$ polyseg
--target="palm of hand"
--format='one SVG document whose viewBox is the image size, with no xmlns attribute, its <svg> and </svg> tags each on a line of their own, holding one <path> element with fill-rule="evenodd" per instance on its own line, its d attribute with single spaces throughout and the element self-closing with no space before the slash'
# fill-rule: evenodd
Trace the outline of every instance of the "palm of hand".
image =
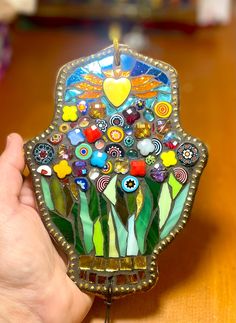
<svg viewBox="0 0 236 323">
<path fill-rule="evenodd" d="M 81 321 L 92 304 L 92 300 L 89 296 L 82 293 L 66 275 L 66 265 L 57 252 L 44 227 L 37 212 L 33 192 L 29 180 L 23 181 L 21 173 L 24 167 L 24 157 L 21 151 L 22 147 L 22 139 L 17 135 L 10 135 L 7 146 L 0 159 L 0 165 L 3 173 L 0 185 L 0 204 L 1 208 L 0 227 L 0 252 L 1 256 L 0 277 L 0 294 L 18 304 L 24 304 L 35 317 L 37 321 L 46 322 L 77 322 Z"/>
</svg>

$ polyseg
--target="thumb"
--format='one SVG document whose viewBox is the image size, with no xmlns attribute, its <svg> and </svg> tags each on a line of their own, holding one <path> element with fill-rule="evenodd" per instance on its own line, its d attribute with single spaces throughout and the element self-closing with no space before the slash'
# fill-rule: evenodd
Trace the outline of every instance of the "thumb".
<svg viewBox="0 0 236 323">
<path fill-rule="evenodd" d="M 1 172 L 0 189 L 0 200 L 4 200 L 4 203 L 6 203 L 13 199 L 18 198 L 22 186 L 23 180 L 21 174 L 24 168 L 25 164 L 23 150 L 23 140 L 20 135 L 13 133 L 8 136 L 6 145 L 5 149 L 0 157 L 0 168 Z"/>
</svg>

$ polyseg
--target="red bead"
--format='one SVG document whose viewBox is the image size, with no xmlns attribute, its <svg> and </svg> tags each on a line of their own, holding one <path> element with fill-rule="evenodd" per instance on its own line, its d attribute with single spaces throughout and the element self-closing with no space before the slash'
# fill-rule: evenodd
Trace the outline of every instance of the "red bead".
<svg viewBox="0 0 236 323">
<path fill-rule="evenodd" d="M 134 176 L 140 176 L 142 177 L 146 175 L 146 164 L 144 160 L 134 160 L 130 162 L 130 174 Z"/>
<path fill-rule="evenodd" d="M 92 125 L 91 127 L 87 128 L 84 130 L 84 134 L 86 138 L 89 143 L 93 143 L 102 137 L 102 133 L 101 132 L 96 126 L 97 125 Z"/>
<path fill-rule="evenodd" d="M 131 106 L 122 112 L 127 124 L 130 125 L 132 125 L 134 122 L 140 118 L 140 114 L 136 109 L 134 106 Z"/>
</svg>

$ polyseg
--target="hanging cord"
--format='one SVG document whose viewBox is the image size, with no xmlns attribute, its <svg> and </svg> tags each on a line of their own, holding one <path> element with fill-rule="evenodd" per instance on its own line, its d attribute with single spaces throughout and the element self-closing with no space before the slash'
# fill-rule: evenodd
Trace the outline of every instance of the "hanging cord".
<svg viewBox="0 0 236 323">
<path fill-rule="evenodd" d="M 119 42 L 117 38 L 115 38 L 113 39 L 114 53 L 114 61 L 116 66 L 120 66 L 120 57 L 119 46 Z"/>
<path fill-rule="evenodd" d="M 106 310 L 105 319 L 104 323 L 111 323 L 110 312 L 111 314 L 112 297 L 112 281 L 113 277 L 109 277 L 108 280 L 108 290 L 107 294 L 106 299 L 104 302 L 106 305 Z"/>
<path fill-rule="evenodd" d="M 114 50 L 114 62 L 116 66 L 120 66 L 120 56 L 119 45 L 119 41 L 121 37 L 121 28 L 119 24 L 115 23 L 114 23 L 110 26 L 109 31 L 109 37 L 112 42 L 113 42 Z"/>
</svg>

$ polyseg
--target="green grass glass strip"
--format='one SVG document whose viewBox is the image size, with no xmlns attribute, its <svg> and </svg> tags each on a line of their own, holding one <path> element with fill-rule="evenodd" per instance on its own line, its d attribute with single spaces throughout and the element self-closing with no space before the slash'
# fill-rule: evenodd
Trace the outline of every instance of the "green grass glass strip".
<svg viewBox="0 0 236 323">
<path fill-rule="evenodd" d="M 104 240 L 102 231 L 102 227 L 99 219 L 98 218 L 94 224 L 94 228 L 93 241 L 95 248 L 95 255 L 98 256 L 103 256 L 104 254 L 103 246 L 104 244 Z"/>
<path fill-rule="evenodd" d="M 109 257 L 115 257 L 115 258 L 119 257 L 119 256 L 116 245 L 116 234 L 112 217 L 111 212 L 110 212 L 108 217 L 109 235 Z"/>
<path fill-rule="evenodd" d="M 136 192 L 132 192 L 134 193 L 130 193 L 126 194 L 127 199 L 127 203 L 130 216 L 132 214 L 134 214 L 136 213 L 136 194 L 137 196 Z"/>
<path fill-rule="evenodd" d="M 75 247 L 76 251 L 80 254 L 85 254 L 84 246 L 82 241 L 82 237 L 81 234 L 82 230 L 79 230 L 79 228 L 81 225 L 81 223 L 79 221 L 79 207 L 78 203 L 74 203 L 73 207 L 71 212 L 74 219 L 75 237 Z"/>
<path fill-rule="evenodd" d="M 180 217 L 184 207 L 188 193 L 190 184 L 187 184 L 178 196 L 175 201 L 173 209 L 161 232 L 161 239 L 164 239 L 170 232 L 174 228 L 178 221 Z"/>
<path fill-rule="evenodd" d="M 162 185 L 161 183 L 155 182 L 148 177 L 145 177 L 145 180 L 152 194 L 153 200 L 153 210 L 155 210 L 158 204 L 158 199 Z"/>
<path fill-rule="evenodd" d="M 111 180 L 103 192 L 103 193 L 110 202 L 114 205 L 115 205 L 117 200 L 116 197 L 116 187 L 117 175 L 115 175 Z"/>
<path fill-rule="evenodd" d="M 80 193 L 80 217 L 82 225 L 84 237 L 85 248 L 87 253 L 90 253 L 93 249 L 93 223 L 90 218 L 89 214 L 89 210 L 87 198 L 85 192 L 84 192 L 80 190 L 79 195 Z"/>
<path fill-rule="evenodd" d="M 66 184 L 64 187 L 64 192 L 66 199 L 66 212 L 67 216 L 70 214 L 72 206 L 73 206 L 73 199 L 72 199 L 70 191 L 68 187 L 67 186 Z"/>
<path fill-rule="evenodd" d="M 152 210 L 153 210 L 152 206 L 153 206 L 151 194 L 147 186 L 144 191 L 144 200 L 142 208 L 135 222 L 135 228 L 138 245 L 140 250 L 141 254 L 144 254 L 145 250 L 145 239 L 147 228 L 149 227 L 151 216 L 152 218 Z"/>
<path fill-rule="evenodd" d="M 97 219 L 99 216 L 99 203 L 98 199 L 97 192 L 94 185 L 91 182 L 90 184 L 90 199 L 89 203 L 90 217 L 92 220 L 93 221 L 97 220 Z"/>
<path fill-rule="evenodd" d="M 162 187 L 162 188 L 158 204 L 159 204 L 159 216 L 160 220 L 159 227 L 162 228 L 162 227 L 166 221 L 167 217 L 168 219 L 169 213 L 171 208 L 172 200 L 170 193 L 169 188 L 167 183 L 164 183 Z"/>
<path fill-rule="evenodd" d="M 111 206 L 113 219 L 115 224 L 118 241 L 120 256 L 126 256 L 127 242 L 128 233 L 120 219 L 113 205 Z"/>
<path fill-rule="evenodd" d="M 109 235 L 108 218 L 107 201 L 103 198 L 101 194 L 99 194 L 100 204 L 101 216 L 100 218 L 103 235 L 104 241 L 104 256 L 107 257 L 109 256 Z"/>
<path fill-rule="evenodd" d="M 127 251 L 127 256 L 134 256 L 138 255 L 139 248 L 138 246 L 137 239 L 136 239 L 134 227 L 135 223 L 135 215 L 133 214 L 128 220 L 128 234 Z"/>
<path fill-rule="evenodd" d="M 66 210 L 66 205 L 65 196 L 63 190 L 62 185 L 59 180 L 55 177 L 54 176 L 51 180 L 50 184 L 50 188 L 54 205 L 57 212 L 64 216 L 66 216 L 67 215 Z"/>
<path fill-rule="evenodd" d="M 147 255 L 151 255 L 153 252 L 155 247 L 159 241 L 159 223 L 158 212 L 156 212 L 156 213 L 154 216 L 148 232 L 146 239 L 146 249 L 145 254 Z"/>
<path fill-rule="evenodd" d="M 180 191 L 183 185 L 177 181 L 173 174 L 171 173 L 169 177 L 168 182 L 172 189 L 172 196 L 174 200 Z"/>
<path fill-rule="evenodd" d="M 52 211 L 53 209 L 54 211 L 54 205 L 52 199 L 50 190 L 49 185 L 47 181 L 44 177 L 41 177 L 41 185 L 44 198 L 47 208 Z"/>
<path fill-rule="evenodd" d="M 50 210 L 50 214 L 52 221 L 64 237 L 69 244 L 74 244 L 74 233 L 71 222 L 68 220 L 56 214 L 55 212 L 51 211 Z"/>
<path fill-rule="evenodd" d="M 115 208 L 117 213 L 118 213 L 121 220 L 124 225 L 124 227 L 127 223 L 129 215 L 127 207 L 125 198 L 124 193 L 120 186 L 120 182 L 117 182 L 117 188 L 116 186 L 117 194 L 117 202 Z"/>
</svg>

